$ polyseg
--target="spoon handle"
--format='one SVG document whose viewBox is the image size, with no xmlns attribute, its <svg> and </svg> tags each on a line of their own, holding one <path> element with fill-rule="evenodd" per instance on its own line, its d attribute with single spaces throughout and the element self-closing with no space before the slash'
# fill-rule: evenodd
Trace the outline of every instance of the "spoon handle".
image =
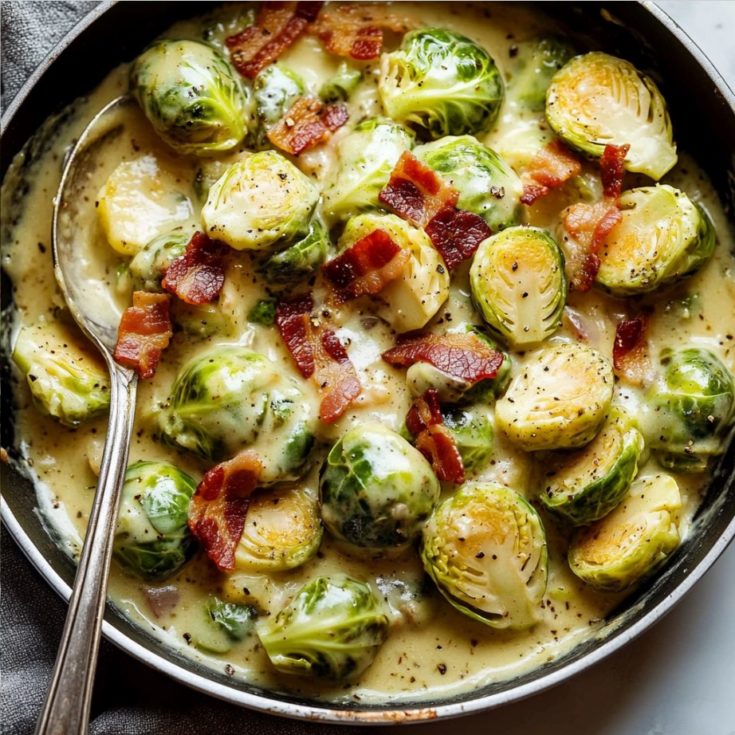
<svg viewBox="0 0 735 735">
<path fill-rule="evenodd" d="M 36 735 L 83 735 L 87 730 L 102 620 L 104 616 L 109 569 L 120 494 L 128 458 L 130 438 L 134 419 L 137 376 L 131 371 L 118 365 L 108 358 L 111 377 L 111 397 L 109 423 L 96 492 L 63 632 L 48 694 L 35 731 Z"/>
</svg>

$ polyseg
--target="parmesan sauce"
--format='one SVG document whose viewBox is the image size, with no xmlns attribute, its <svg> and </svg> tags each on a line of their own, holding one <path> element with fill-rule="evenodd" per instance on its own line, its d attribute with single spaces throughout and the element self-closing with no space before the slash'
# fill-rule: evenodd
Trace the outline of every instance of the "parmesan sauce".
<svg viewBox="0 0 735 735">
<path fill-rule="evenodd" d="M 597 593 L 581 583 L 567 568 L 564 533 L 545 515 L 549 547 L 549 579 L 539 624 L 524 632 L 497 631 L 463 616 L 431 591 L 420 615 L 395 599 L 396 581 L 421 585 L 423 574 L 416 552 L 399 559 L 365 560 L 343 556 L 326 535 L 318 555 L 299 569 L 260 577 L 220 574 L 201 552 L 176 575 L 156 585 L 129 576 L 113 563 L 108 595 L 123 615 L 173 648 L 237 680 L 317 698 L 379 702 L 439 698 L 519 675 L 558 657 L 594 634 L 621 596 Z M 227 655 L 207 655 L 188 643 L 188 627 L 197 624 L 209 594 L 238 602 L 245 587 L 263 588 L 274 613 L 310 578 L 341 572 L 374 583 L 396 609 L 394 626 L 372 665 L 351 684 L 312 683 L 276 674 L 254 634 L 235 644 Z M 47 320 L 68 339 L 84 343 L 68 316 L 54 279 L 50 250 L 50 220 L 64 152 L 102 105 L 127 90 L 127 67 L 114 69 L 98 88 L 39 130 L 33 157 L 29 146 L 17 157 L 3 185 L 3 265 L 14 283 L 15 327 Z M 17 381 L 16 436 L 26 464 L 37 478 L 38 508 L 49 531 L 72 557 L 78 556 L 93 497 L 107 418 L 90 421 L 73 431 L 34 410 L 26 384 Z M 666 180 L 703 205 L 716 225 L 719 243 L 713 259 L 685 284 L 686 292 L 698 294 L 696 306 L 685 311 L 678 307 L 684 290 L 663 291 L 651 320 L 650 341 L 654 351 L 690 342 L 712 349 L 735 372 L 735 265 L 731 232 L 715 191 L 695 163 L 684 154 Z M 235 339 L 197 338 L 177 332 L 153 380 L 140 384 L 130 460 L 151 459 L 170 461 L 199 479 L 207 467 L 195 458 L 175 452 L 152 439 L 152 417 L 165 399 L 178 367 L 197 353 L 221 343 L 245 344 L 276 362 L 284 374 L 294 375 L 317 402 L 316 389 L 299 378 L 275 329 L 247 323 L 246 313 L 265 294 L 246 252 L 229 264 L 222 302 L 236 325 Z M 356 423 L 372 419 L 398 430 L 410 402 L 403 373 L 380 360 L 380 353 L 394 344 L 394 335 L 362 302 L 346 305 L 334 318 L 365 389 L 351 411 L 320 435 L 326 446 Z M 519 6 L 418 3 L 397 6 L 415 26 L 439 25 L 465 33 L 489 50 L 507 79 L 515 43 L 550 32 L 548 21 Z M 79 203 L 79 263 L 87 279 L 89 297 L 102 309 L 122 310 L 128 297 L 117 293 L 115 272 L 121 259 L 103 239 L 92 195 Z M 119 161 L 145 159 L 144 166 L 158 165 L 181 193 L 196 203 L 193 187 L 195 160 L 173 156 L 142 121 L 135 119 L 135 141 L 106 147 L 90 191 L 96 192 Z M 575 338 L 581 328 L 589 344 L 611 359 L 615 325 L 623 312 L 620 302 L 596 290 L 570 294 L 563 325 L 553 339 Z M 477 479 L 502 482 L 532 499 L 538 490 L 530 457 L 512 448 L 497 430 L 493 461 Z M 326 54 L 317 40 L 305 36 L 281 58 L 300 73 L 313 94 L 336 69 L 340 60 Z M 498 122 L 484 141 L 503 153 L 539 123 L 508 97 Z M 172 28 L 166 36 L 200 38 L 207 23 L 215 42 L 237 30 L 238 6 L 228 5 L 217 21 L 188 21 Z M 471 311 L 466 271 L 460 271 L 452 286 L 452 295 L 433 322 L 440 328 L 467 318 Z M 352 122 L 381 110 L 376 93 L 377 63 L 368 66 L 365 80 L 350 102 Z M 681 530 L 684 537 L 700 500 L 707 478 L 681 475 L 677 477 L 684 501 Z M 528 223 L 557 230 L 559 211 L 571 201 L 569 193 L 556 192 L 535 207 Z M 328 145 L 301 156 L 300 167 L 321 182 L 335 164 L 334 144 L 339 132 Z M 181 598 L 172 611 L 153 611 L 151 589 L 176 586 Z M 643 400 L 638 391 L 616 385 L 617 398 L 635 407 Z M 198 228 L 198 205 L 182 214 L 184 231 Z M 318 461 L 301 483 L 307 492 L 317 493 Z M 640 474 L 657 468 L 649 459 Z M 513 355 L 517 370 L 524 356 Z"/>
</svg>

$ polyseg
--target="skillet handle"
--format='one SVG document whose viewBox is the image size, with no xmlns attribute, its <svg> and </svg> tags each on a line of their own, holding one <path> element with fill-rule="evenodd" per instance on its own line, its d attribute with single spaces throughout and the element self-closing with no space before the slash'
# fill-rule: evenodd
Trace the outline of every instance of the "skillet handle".
<svg viewBox="0 0 735 735">
<path fill-rule="evenodd" d="M 107 586 L 120 494 L 128 459 L 130 439 L 134 419 L 137 376 L 131 370 L 118 366 L 105 352 L 111 376 L 111 398 L 109 422 L 97 487 L 82 553 L 75 579 L 65 624 L 47 697 L 35 731 L 36 735 L 84 735 L 87 730 L 102 621 L 104 616 Z"/>
</svg>

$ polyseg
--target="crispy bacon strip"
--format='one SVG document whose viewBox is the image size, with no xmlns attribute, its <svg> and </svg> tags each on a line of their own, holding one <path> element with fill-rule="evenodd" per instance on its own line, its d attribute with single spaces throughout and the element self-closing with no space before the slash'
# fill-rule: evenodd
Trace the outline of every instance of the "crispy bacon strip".
<svg viewBox="0 0 735 735">
<path fill-rule="evenodd" d="M 263 468 L 259 457 L 252 450 L 245 450 L 230 460 L 217 465 L 205 474 L 191 499 L 188 524 L 193 535 L 199 540 L 210 559 L 222 571 L 232 571 L 235 566 L 235 551 L 243 531 L 251 495 L 256 488 Z"/>
<path fill-rule="evenodd" d="M 408 23 L 397 16 L 386 12 L 385 6 L 366 3 L 351 3 L 337 6 L 330 6 L 321 12 L 311 30 L 324 44 L 328 52 L 341 57 L 350 57 L 357 60 L 366 60 L 378 58 L 382 50 L 384 31 L 403 33 L 408 29 Z"/>
<path fill-rule="evenodd" d="M 425 335 L 407 339 L 381 355 L 385 361 L 394 366 L 407 367 L 419 361 L 427 362 L 448 375 L 474 384 L 482 380 L 495 378 L 504 358 L 502 353 L 492 348 L 472 333 L 463 334 Z"/>
<path fill-rule="evenodd" d="M 188 244 L 185 253 L 173 261 L 166 270 L 162 282 L 162 287 L 186 303 L 196 305 L 212 302 L 218 297 L 225 280 L 225 256 L 229 248 L 221 242 L 210 239 L 205 233 L 195 232 Z"/>
<path fill-rule="evenodd" d="M 613 349 L 613 363 L 615 374 L 621 379 L 633 385 L 640 386 L 644 384 L 650 369 L 647 341 L 645 336 L 649 320 L 642 314 L 631 319 L 623 320 L 617 324 Z"/>
<path fill-rule="evenodd" d="M 521 202 L 527 205 L 531 205 L 540 198 L 546 196 L 554 189 L 559 187 L 577 175 L 581 172 L 581 163 L 575 155 L 558 140 L 554 140 L 545 146 L 530 162 L 523 174 L 524 186 L 524 192 L 521 198 Z"/>
<path fill-rule="evenodd" d="M 415 399 L 410 408 L 406 417 L 406 427 L 411 434 L 416 437 L 415 445 L 431 463 L 436 475 L 441 481 L 459 483 L 464 482 L 464 468 L 462 459 L 453 437 L 444 425 L 437 390 L 429 389 L 421 396 Z"/>
<path fill-rule="evenodd" d="M 625 158 L 630 148 L 629 144 L 618 146 L 608 144 L 605 148 L 599 162 L 604 194 L 605 196 L 616 200 L 621 194 L 625 171 L 624 166 Z"/>
<path fill-rule="evenodd" d="M 172 333 L 172 329 L 169 311 L 169 296 L 165 294 L 155 294 L 136 290 L 133 294 L 133 305 L 125 310 L 122 316 L 118 330 L 118 337 L 113 356 L 117 362 L 136 371 L 141 379 L 153 378 L 163 350 L 168 346 Z"/>
<path fill-rule="evenodd" d="M 348 114 L 346 106 L 342 104 L 333 104 L 325 105 L 319 98 L 307 97 L 300 97 L 293 104 L 284 117 L 267 132 L 267 137 L 273 145 L 292 155 L 298 155 L 305 151 L 324 143 L 331 135 L 335 131 L 347 122 Z"/>
<path fill-rule="evenodd" d="M 353 299 L 365 295 L 374 295 L 380 292 L 387 284 L 403 275 L 410 257 L 409 249 L 401 249 L 385 231 L 378 229 L 362 238 L 335 258 L 326 263 L 322 269 L 327 279 L 337 288 L 340 295 L 346 299 Z"/>
<path fill-rule="evenodd" d="M 379 201 L 416 227 L 425 227 L 439 212 L 447 207 L 455 207 L 459 197 L 458 190 L 448 185 L 430 168 L 417 159 L 410 151 L 404 151 L 394 168 L 388 183 L 379 195 Z"/>
<path fill-rule="evenodd" d="M 451 206 L 447 206 L 436 214 L 426 226 L 425 230 L 435 248 L 440 252 L 450 272 L 474 254 L 481 242 L 493 233 L 483 218 L 475 214 Z"/>
<path fill-rule="evenodd" d="M 242 76 L 252 79 L 266 66 L 274 61 L 302 35 L 316 18 L 322 6 L 322 2 L 262 2 L 255 23 L 224 41 L 230 52 L 230 60 Z"/>
<path fill-rule="evenodd" d="M 276 325 L 302 376 L 315 379 L 321 393 L 320 418 L 324 423 L 332 423 L 338 419 L 360 393 L 362 388 L 355 370 L 344 347 L 332 330 L 316 326 L 310 316 L 314 306 L 312 297 L 307 295 L 279 303 L 276 310 Z"/>
</svg>

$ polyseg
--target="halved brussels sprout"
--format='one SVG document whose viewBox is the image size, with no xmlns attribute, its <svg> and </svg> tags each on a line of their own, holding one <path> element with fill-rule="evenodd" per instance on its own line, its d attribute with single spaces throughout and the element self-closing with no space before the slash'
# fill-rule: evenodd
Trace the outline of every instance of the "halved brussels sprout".
<svg viewBox="0 0 735 735">
<path fill-rule="evenodd" d="M 243 532 L 236 551 L 236 570 L 268 572 L 291 569 L 302 565 L 315 554 L 321 541 L 322 529 L 316 499 L 303 487 L 284 487 L 254 494 L 250 502 Z"/>
<path fill-rule="evenodd" d="M 191 238 L 189 234 L 179 231 L 174 231 L 158 236 L 148 243 L 133 257 L 129 264 L 129 272 L 133 280 L 134 290 L 142 290 L 152 292 L 161 291 L 161 280 L 167 269 L 174 260 L 184 254 L 188 243 Z"/>
<path fill-rule="evenodd" d="M 378 196 L 387 183 L 394 167 L 403 152 L 412 148 L 414 141 L 414 134 L 403 126 L 385 118 L 368 118 L 357 125 L 355 129 L 340 139 L 337 145 L 338 165 L 331 176 L 324 193 L 324 214 L 331 221 L 341 221 L 363 212 L 381 208 Z"/>
<path fill-rule="evenodd" d="M 535 112 L 544 111 L 547 91 L 553 77 L 574 55 L 574 51 L 569 44 L 554 36 L 518 43 L 518 52 L 507 91 L 508 95 L 529 110 Z"/>
<path fill-rule="evenodd" d="M 545 231 L 538 228 L 521 226 L 509 228 L 484 240 L 474 255 L 470 272 L 470 282 L 473 298 L 492 332 L 513 348 L 524 349 L 539 343 L 554 333 L 560 325 L 567 294 L 567 285 L 562 251 L 552 237 Z"/>
<path fill-rule="evenodd" d="M 330 239 L 325 226 L 318 216 L 313 216 L 307 234 L 283 250 L 269 257 L 258 269 L 266 280 L 269 286 L 289 286 L 306 279 L 314 273 L 326 259 L 330 248 Z"/>
<path fill-rule="evenodd" d="M 115 533 L 113 552 L 119 563 L 134 574 L 147 580 L 155 580 L 167 577 L 177 571 L 188 559 L 193 551 L 194 542 L 188 528 L 188 514 L 190 499 L 196 488 L 196 482 L 185 473 L 169 463 L 153 461 L 139 461 L 127 467 Z"/>
<path fill-rule="evenodd" d="M 735 418 L 735 378 L 717 356 L 709 350 L 696 347 L 663 351 L 660 359 L 662 370 L 647 394 L 645 430 L 648 443 L 654 449 L 658 461 L 665 467 L 676 471 L 693 472 L 705 470 L 709 459 L 725 451 L 727 434 Z"/>
<path fill-rule="evenodd" d="M 630 586 L 660 565 L 679 545 L 678 517 L 681 506 L 681 496 L 676 482 L 670 475 L 658 474 L 640 478 L 633 483 L 627 496 L 616 509 L 602 519 L 578 532 L 569 547 L 568 560 L 572 571 L 587 584 L 604 591 L 618 591 Z"/>
<path fill-rule="evenodd" d="M 495 628 L 523 629 L 531 626 L 540 619 L 540 606 L 547 584 L 547 549 L 544 529 L 538 513 L 515 491 L 494 483 L 465 485 L 437 508 L 424 528 L 421 555 L 425 570 L 434 581 L 442 594 L 456 609 L 473 619 Z"/>
<path fill-rule="evenodd" d="M 544 457 L 542 461 L 543 484 L 539 498 L 545 507 L 575 525 L 588 524 L 605 516 L 623 499 L 637 472 L 639 458 L 644 447 L 643 437 L 627 416 L 619 411 L 613 410 L 597 435 L 591 442 L 581 449 Z"/>
<path fill-rule="evenodd" d="M 158 135 L 170 146 L 181 153 L 205 156 L 232 149 L 242 141 L 246 133 L 249 113 L 249 102 L 244 88 L 225 59 L 211 46 L 196 41 L 167 39 L 156 42 L 137 58 L 131 69 L 130 83 L 132 91 Z"/>
<path fill-rule="evenodd" d="M 591 52 L 571 59 L 553 78 L 546 97 L 546 117 L 552 129 L 569 145 L 591 156 L 600 157 L 606 145 L 630 145 L 624 164 L 626 170 L 647 175 L 657 181 L 677 163 L 677 156 L 671 123 L 663 96 L 653 81 L 641 73 L 629 62 L 601 52 Z"/>
<path fill-rule="evenodd" d="M 496 232 L 519 222 L 522 211 L 520 198 L 523 193 L 523 185 L 517 174 L 497 153 L 470 135 L 456 137 L 446 137 L 416 148 L 413 154 L 427 165 L 439 173 L 444 180 L 459 191 L 458 207 L 482 216 L 492 230 Z"/>
<path fill-rule="evenodd" d="M 75 427 L 84 421 L 108 410 L 110 401 L 109 376 L 106 369 L 90 354 L 77 347 L 74 339 L 61 324 L 40 323 L 35 325 L 22 327 L 17 336 L 11 357 L 18 368 L 24 375 L 34 403 L 41 411 L 53 417 L 66 426 Z"/>
<path fill-rule="evenodd" d="M 202 212 L 206 233 L 238 250 L 262 250 L 281 240 L 289 240 L 306 232 L 313 211 L 319 198 L 319 190 L 313 182 L 289 161 L 277 152 L 270 150 L 257 153 L 232 165 L 211 188 Z"/>
<path fill-rule="evenodd" d="M 322 519 L 330 533 L 353 550 L 363 553 L 367 550 L 403 550 L 416 538 L 439 498 L 440 485 L 430 465 L 421 453 L 399 435 L 380 424 L 371 422 L 354 426 L 331 449 L 321 470 L 320 489 Z"/>
<path fill-rule="evenodd" d="M 487 407 L 479 404 L 475 406 L 462 408 L 457 407 L 443 411 L 443 423 L 449 431 L 462 458 L 464 468 L 467 473 L 480 472 L 491 458 L 493 449 L 494 427 L 492 411 Z"/>
<path fill-rule="evenodd" d="M 622 213 L 622 219 L 606 238 L 600 252 L 600 266 L 596 281 L 618 296 L 650 291 L 665 283 L 696 271 L 712 256 L 716 245 L 716 234 L 710 219 L 702 208 L 690 200 L 685 193 L 665 184 L 628 190 L 619 199 L 618 206 Z"/>
<path fill-rule="evenodd" d="M 359 69 L 349 66 L 346 62 L 342 62 L 333 76 L 328 79 L 322 86 L 319 91 L 319 95 L 324 102 L 331 103 L 348 100 L 351 95 L 359 84 L 362 78 L 362 73 Z"/>
<path fill-rule="evenodd" d="M 379 314 L 399 333 L 422 328 L 438 311 L 449 296 L 450 277 L 441 257 L 424 231 L 413 227 L 397 216 L 390 214 L 363 214 L 349 219 L 338 244 L 338 250 L 344 250 L 377 229 L 385 231 L 400 247 L 408 249 L 412 253 L 403 277 L 390 282 L 379 294 L 379 298 L 386 305 L 379 310 Z"/>
<path fill-rule="evenodd" d="M 280 367 L 262 355 L 236 344 L 216 347 L 200 354 L 182 367 L 173 384 L 167 407 L 158 414 L 161 437 L 166 443 L 195 453 L 207 459 L 216 460 L 232 455 L 249 446 L 260 453 L 264 467 L 260 480 L 262 486 L 279 480 L 298 479 L 313 445 L 316 422 L 316 408 L 295 380 L 285 375 Z"/>
<path fill-rule="evenodd" d="M 502 77 L 492 57 L 479 45 L 463 35 L 442 28 L 431 28 L 413 31 L 405 35 L 399 49 L 382 57 L 378 92 L 385 111 L 390 118 L 419 130 L 433 140 L 446 135 L 476 134 L 488 130 L 497 117 L 503 100 L 504 90 Z"/>
<path fill-rule="evenodd" d="M 368 584 L 343 575 L 337 575 L 330 578 L 319 577 L 306 584 L 291 603 L 276 615 L 258 622 L 256 630 L 270 662 L 280 671 L 289 674 L 341 679 L 357 676 L 371 664 L 388 631 L 388 618 L 382 605 Z"/>
<path fill-rule="evenodd" d="M 150 154 L 136 159 L 120 163 L 109 176 L 98 195 L 97 211 L 103 231 L 111 247 L 122 255 L 133 256 L 155 238 L 192 220 L 193 210 L 190 200 L 180 189 L 175 176 L 160 167 L 156 158 Z"/>
<path fill-rule="evenodd" d="M 612 400 L 614 380 L 612 364 L 595 350 L 578 343 L 558 343 L 532 353 L 521 367 L 505 394 L 496 404 L 496 424 L 514 444 L 527 451 L 572 448 L 583 446 L 594 438 L 607 414 Z"/>
</svg>

